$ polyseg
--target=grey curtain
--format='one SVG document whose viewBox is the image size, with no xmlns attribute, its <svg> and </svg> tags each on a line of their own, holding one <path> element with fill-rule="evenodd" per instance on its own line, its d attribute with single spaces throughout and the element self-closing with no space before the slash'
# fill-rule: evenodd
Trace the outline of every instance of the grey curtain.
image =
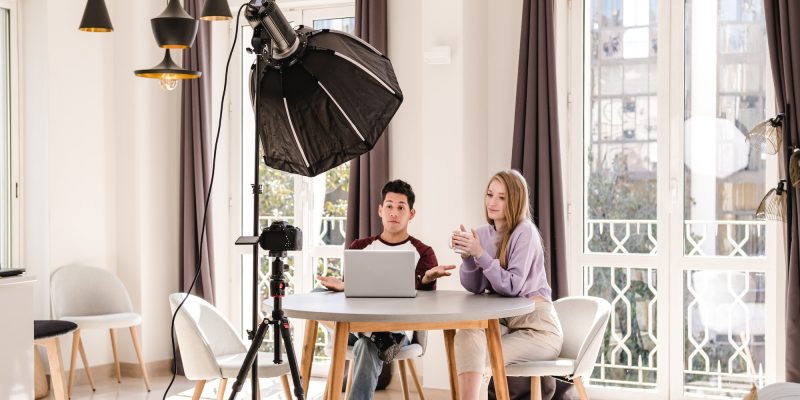
<svg viewBox="0 0 800 400">
<path fill-rule="evenodd" d="M 198 79 L 182 81 L 181 128 L 180 177 L 181 192 L 180 197 L 181 216 L 180 221 L 180 291 L 187 291 L 196 273 L 200 245 L 205 199 L 209 191 L 211 150 L 209 134 L 212 130 L 210 76 L 211 39 L 209 23 L 201 20 L 199 30 L 193 47 L 183 51 L 182 67 L 201 71 L 203 75 Z M 200 267 L 200 275 L 192 293 L 215 304 L 213 272 L 214 274 L 212 220 L 210 210 L 206 218 L 206 230 L 202 246 L 202 263 Z M 185 0 L 184 4 L 188 13 L 197 19 L 200 15 L 204 0 Z"/>
<path fill-rule="evenodd" d="M 769 51 L 779 112 L 785 112 L 788 118 L 788 124 L 784 128 L 784 143 L 788 146 L 800 143 L 797 127 L 800 96 L 800 3 L 795 0 L 764 0 Z M 800 250 L 798 240 L 800 236 L 800 222 L 798 218 L 800 207 L 796 190 L 790 188 L 788 201 L 787 248 L 787 269 L 786 328 L 786 380 L 790 382 L 800 382 L 800 314 Z M 789 155 L 786 146 L 779 151 L 785 167 Z"/>
<path fill-rule="evenodd" d="M 346 234 L 346 245 L 360 237 L 370 236 L 380 234 L 382 227 L 377 212 L 377 207 L 380 202 L 380 191 L 389 178 L 389 153 L 388 132 L 385 132 L 371 151 L 351 161 L 350 170 Z M 372 45 L 383 54 L 387 54 L 387 0 L 356 0 L 355 21 L 355 34 Z"/>
<path fill-rule="evenodd" d="M 554 0 L 524 0 L 522 30 L 519 61 L 511 167 L 521 172 L 530 188 L 531 204 L 535 222 L 541 233 L 546 256 L 547 275 L 553 291 L 554 299 L 569 295 L 566 272 L 565 229 L 559 135 L 557 116 L 554 25 Z"/>
</svg>

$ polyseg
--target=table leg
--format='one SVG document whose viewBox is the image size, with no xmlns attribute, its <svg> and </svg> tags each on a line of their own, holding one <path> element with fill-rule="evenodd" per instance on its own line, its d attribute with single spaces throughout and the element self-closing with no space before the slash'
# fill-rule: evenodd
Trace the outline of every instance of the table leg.
<svg viewBox="0 0 800 400">
<path fill-rule="evenodd" d="M 490 355 L 490 359 L 492 368 L 497 400 L 509 400 L 508 387 L 502 349 L 499 320 L 495 319 L 488 320 L 488 326 L 486 329 L 486 335 L 488 351 Z"/>
<path fill-rule="evenodd" d="M 451 329 L 449 330 L 444 330 L 444 337 L 447 356 L 448 370 L 449 368 L 450 391 L 452 400 L 458 400 L 460 396 L 459 392 L 457 370 L 455 360 L 454 340 L 456 331 Z"/>
<path fill-rule="evenodd" d="M 350 331 L 350 326 L 349 322 L 336 322 L 335 326 L 334 343 L 334 347 L 327 384 L 327 400 L 340 400 L 344 369 L 345 364 L 348 340 L 348 336 Z"/>
<path fill-rule="evenodd" d="M 311 376 L 311 372 L 314 356 L 314 351 L 318 326 L 318 322 L 313 320 L 306 321 L 302 356 L 301 363 L 301 372 L 304 393 L 306 398 L 311 398 L 308 396 L 308 392 Z"/>
</svg>

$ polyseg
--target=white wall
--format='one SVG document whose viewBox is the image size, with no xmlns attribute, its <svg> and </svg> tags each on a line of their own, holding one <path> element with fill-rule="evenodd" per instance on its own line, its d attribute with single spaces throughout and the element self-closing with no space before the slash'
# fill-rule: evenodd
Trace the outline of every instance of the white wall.
<svg viewBox="0 0 800 400">
<path fill-rule="evenodd" d="M 180 90 L 168 93 L 160 90 L 156 81 L 133 77 L 133 70 L 157 64 L 164 55 L 153 42 L 149 19 L 163 10 L 163 1 L 107 2 L 116 32 L 106 34 L 78 32 L 77 28 L 83 8 L 71 2 L 49 2 L 42 0 L 22 1 L 21 71 L 23 104 L 24 216 L 24 258 L 26 266 L 38 277 L 35 309 L 37 318 L 49 318 L 48 275 L 58 267 L 76 262 L 106 269 L 122 278 L 132 299 L 134 308 L 144 319 L 140 332 L 146 361 L 170 359 L 168 294 L 177 290 L 178 271 L 179 127 Z M 87 331 L 83 336 L 91 365 L 112 363 L 108 333 Z M 121 361 L 136 362 L 128 334 L 120 332 Z M 179 51 L 173 58 L 180 60 Z"/>
</svg>

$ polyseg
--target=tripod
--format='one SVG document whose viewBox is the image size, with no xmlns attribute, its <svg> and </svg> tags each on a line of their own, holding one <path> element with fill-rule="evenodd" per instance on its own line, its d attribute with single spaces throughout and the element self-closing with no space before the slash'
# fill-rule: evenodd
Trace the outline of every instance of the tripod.
<svg viewBox="0 0 800 400">
<path fill-rule="evenodd" d="M 274 364 L 282 364 L 281 338 L 283 338 L 289 363 L 296 398 L 300 400 L 304 398 L 303 388 L 289 329 L 289 322 L 282 310 L 282 299 L 285 294 L 285 284 L 284 275 L 285 265 L 281 259 L 286 257 L 286 251 L 270 251 L 269 256 L 274 258 L 271 269 L 270 282 L 270 295 L 273 299 L 273 309 L 271 318 L 264 318 L 258 324 L 258 313 L 259 301 L 258 284 L 259 276 L 258 272 L 259 222 L 259 197 L 262 193 L 259 177 L 259 134 L 255 132 L 254 160 L 253 209 L 253 229 L 256 236 L 246 237 L 241 237 L 236 241 L 236 245 L 253 245 L 253 295 L 252 314 L 254 330 L 247 333 L 251 343 L 242 365 L 237 375 L 229 400 L 234 400 L 236 396 L 241 390 L 249 370 L 252 366 L 251 392 L 256 400 L 258 391 L 258 350 L 267 333 L 268 325 L 273 325 L 274 343 Z M 263 69 L 263 59 L 266 55 L 265 50 L 269 49 L 269 37 L 262 27 L 256 27 L 253 33 L 252 43 L 253 48 L 247 50 L 256 55 L 255 73 L 257 78 Z M 259 88 L 254 91 L 256 105 L 255 109 L 256 129 L 260 126 Z"/>
<path fill-rule="evenodd" d="M 264 318 L 254 333 L 252 331 L 252 341 L 233 387 L 229 400 L 234 400 L 244 383 L 249 369 L 253 365 L 253 382 L 257 381 L 257 352 L 267 333 L 268 325 L 273 325 L 274 351 L 274 363 L 279 364 L 283 363 L 281 356 L 281 337 L 285 346 L 294 388 L 295 397 L 299 400 L 303 400 L 304 396 L 302 383 L 289 330 L 289 322 L 282 309 L 282 299 L 285 294 L 284 272 L 286 267 L 281 258 L 286 256 L 286 252 L 270 252 L 269 256 L 274 258 L 271 269 L 270 284 L 270 294 L 273 300 L 273 308 L 271 318 Z M 256 398 L 254 390 L 254 399 Z"/>
</svg>

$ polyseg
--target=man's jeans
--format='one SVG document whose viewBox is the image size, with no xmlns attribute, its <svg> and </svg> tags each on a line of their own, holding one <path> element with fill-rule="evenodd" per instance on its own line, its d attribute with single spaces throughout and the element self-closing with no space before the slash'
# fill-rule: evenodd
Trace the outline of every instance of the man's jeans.
<svg viewBox="0 0 800 400">
<path fill-rule="evenodd" d="M 353 346 L 353 358 L 354 366 L 352 384 L 350 391 L 350 399 L 359 400 L 369 400 L 373 399 L 375 390 L 382 367 L 383 363 L 378 356 L 379 350 L 375 344 L 367 337 L 361 337 L 351 334 L 349 337 L 348 345 Z M 406 336 L 403 340 L 404 345 L 411 344 Z"/>
</svg>

